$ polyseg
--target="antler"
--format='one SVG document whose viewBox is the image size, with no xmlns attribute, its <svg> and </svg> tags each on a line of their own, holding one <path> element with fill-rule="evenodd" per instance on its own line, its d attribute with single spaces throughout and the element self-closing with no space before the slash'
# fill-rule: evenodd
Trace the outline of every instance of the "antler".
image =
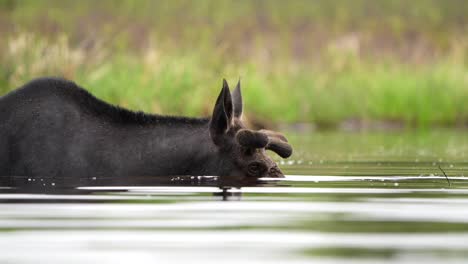
<svg viewBox="0 0 468 264">
<path fill-rule="evenodd" d="M 276 138 L 269 137 L 269 142 L 265 148 L 268 150 L 274 151 L 276 153 L 281 157 L 283 158 L 287 158 L 291 156 L 292 154 L 292 146 L 287 143 L 283 141 Z"/>
<path fill-rule="evenodd" d="M 284 135 L 278 132 L 277 132 L 270 130 L 262 129 L 257 132 L 260 132 L 264 133 L 269 137 L 271 137 L 280 139 L 280 140 L 285 142 L 287 143 L 288 141 Z"/>
<path fill-rule="evenodd" d="M 290 144 L 288 144 L 288 142 L 285 136 L 280 133 L 274 131 L 268 130 L 262 130 L 258 131 L 261 132 L 267 135 L 269 140 L 268 144 L 265 148 L 269 150 L 273 151 L 283 158 L 287 158 L 291 156 L 292 154 L 292 148 Z"/>
<path fill-rule="evenodd" d="M 236 137 L 239 143 L 240 144 L 246 147 L 257 148 L 264 148 L 273 151 L 283 158 L 289 158 L 292 154 L 292 147 L 288 142 L 285 136 L 280 133 L 273 131 L 269 130 L 265 130 L 255 131 L 247 129 L 242 129 L 237 133 Z"/>
<path fill-rule="evenodd" d="M 264 133 L 247 129 L 242 129 L 237 132 L 236 137 L 237 140 L 239 144 L 246 147 L 255 148 L 265 148 L 269 142 L 269 140 L 268 136 Z"/>
</svg>

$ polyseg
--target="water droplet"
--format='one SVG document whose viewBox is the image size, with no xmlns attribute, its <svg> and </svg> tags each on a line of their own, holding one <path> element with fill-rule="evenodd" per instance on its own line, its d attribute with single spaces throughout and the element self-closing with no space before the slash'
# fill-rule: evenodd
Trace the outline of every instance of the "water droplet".
<svg viewBox="0 0 468 264">
<path fill-rule="evenodd" d="M 452 168 L 455 166 L 452 164 L 451 163 L 449 167 Z"/>
<path fill-rule="evenodd" d="M 394 183 L 394 186 L 399 186 L 399 183 Z"/>
<path fill-rule="evenodd" d="M 52 186 L 55 186 L 55 183 L 51 183 Z"/>
<path fill-rule="evenodd" d="M 92 180 L 96 180 L 96 177 L 92 177 Z"/>
</svg>

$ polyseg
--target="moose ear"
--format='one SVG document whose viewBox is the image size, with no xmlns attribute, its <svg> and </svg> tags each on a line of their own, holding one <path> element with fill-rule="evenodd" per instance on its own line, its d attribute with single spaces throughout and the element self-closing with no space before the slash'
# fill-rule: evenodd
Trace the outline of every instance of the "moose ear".
<svg viewBox="0 0 468 264">
<path fill-rule="evenodd" d="M 217 99 L 210 122 L 210 133 L 211 137 L 216 145 L 220 145 L 222 142 L 222 136 L 226 133 L 230 126 L 232 121 L 233 111 L 233 107 L 231 95 L 228 85 L 225 79 L 223 79 L 223 86 L 221 91 Z"/>
<path fill-rule="evenodd" d="M 235 89 L 232 94 L 232 97 L 234 109 L 234 117 L 237 118 L 241 118 L 243 110 L 243 104 L 241 91 L 240 82 L 240 78 Z"/>
</svg>

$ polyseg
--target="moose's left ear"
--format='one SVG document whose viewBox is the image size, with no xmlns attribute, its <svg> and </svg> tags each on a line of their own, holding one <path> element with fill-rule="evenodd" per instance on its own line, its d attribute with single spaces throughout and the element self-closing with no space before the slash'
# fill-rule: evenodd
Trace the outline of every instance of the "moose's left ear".
<svg viewBox="0 0 468 264">
<path fill-rule="evenodd" d="M 228 85 L 225 79 L 223 79 L 223 86 L 221 91 L 217 99 L 210 122 L 210 133 L 211 137 L 216 145 L 222 145 L 222 136 L 227 132 L 231 125 L 232 121 L 233 111 L 233 107 L 231 95 Z"/>
<path fill-rule="evenodd" d="M 243 110 L 243 104 L 241 91 L 240 84 L 240 78 L 235 89 L 232 94 L 232 97 L 234 109 L 234 117 L 237 118 L 241 118 Z"/>
</svg>

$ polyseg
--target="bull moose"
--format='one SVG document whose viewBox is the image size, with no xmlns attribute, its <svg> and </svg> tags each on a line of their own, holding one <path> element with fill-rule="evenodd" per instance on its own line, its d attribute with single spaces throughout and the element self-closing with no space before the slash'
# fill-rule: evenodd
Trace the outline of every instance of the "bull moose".
<svg viewBox="0 0 468 264">
<path fill-rule="evenodd" d="M 275 162 L 265 154 L 267 149 L 273 151 L 285 159 L 292 154 L 292 149 L 282 134 L 268 130 L 255 131 L 246 128 L 242 120 L 243 105 L 239 81 L 232 95 L 225 79 L 215 105 L 211 118 L 192 118 L 157 115 L 131 111 L 105 102 L 97 98 L 73 82 L 59 78 L 40 78 L 32 81 L 0 98 L 0 176 L 55 177 L 98 177 L 110 175 L 124 177 L 132 176 L 191 175 L 212 175 L 234 177 L 283 177 L 282 173 Z"/>
</svg>

